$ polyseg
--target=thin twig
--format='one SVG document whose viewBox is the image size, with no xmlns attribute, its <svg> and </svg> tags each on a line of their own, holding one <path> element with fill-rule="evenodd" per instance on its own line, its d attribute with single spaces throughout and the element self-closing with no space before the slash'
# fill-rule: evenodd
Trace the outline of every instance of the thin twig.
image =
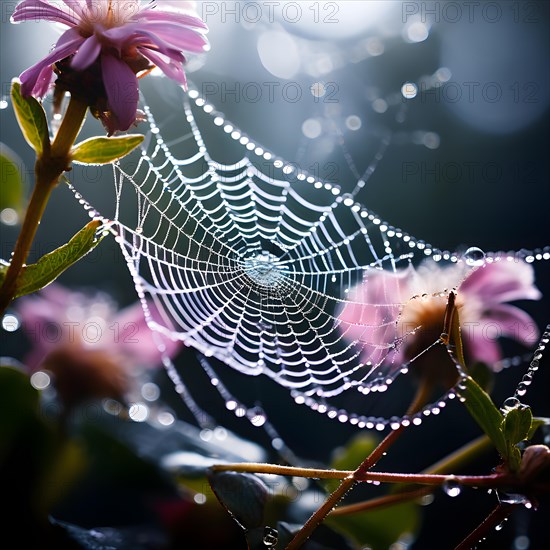
<svg viewBox="0 0 550 550">
<path fill-rule="evenodd" d="M 49 143 L 42 156 L 38 158 L 35 165 L 36 179 L 33 191 L 25 216 L 4 281 L 0 289 L 0 315 L 2 315 L 13 299 L 17 292 L 17 280 L 26 261 L 50 196 L 59 179 L 70 163 L 70 150 L 83 124 L 88 106 L 79 100 L 72 97 L 59 130 L 50 148 Z"/>
<path fill-rule="evenodd" d="M 353 514 L 374 509 L 380 509 L 393 506 L 402 503 L 417 499 L 427 495 L 433 492 L 432 487 L 424 487 L 414 490 L 408 490 L 402 493 L 386 495 L 381 497 L 374 498 L 369 500 L 348 505 L 340 506 L 334 509 L 329 513 L 330 517 Z"/>
<path fill-rule="evenodd" d="M 514 504 L 504 504 L 499 502 L 497 506 L 493 510 L 478 527 L 467 536 L 460 544 L 456 546 L 455 550 L 469 550 L 477 546 L 478 543 L 490 532 L 507 518 L 518 505 Z"/>
<path fill-rule="evenodd" d="M 387 450 L 389 449 L 402 433 L 404 427 L 400 426 L 399 428 L 390 432 L 374 450 L 359 466 L 352 475 L 343 479 L 339 487 L 332 493 L 327 498 L 320 508 L 316 510 L 294 537 L 287 546 L 285 550 L 296 550 L 302 546 L 330 512 L 353 487 L 357 482 L 357 477 L 364 474 L 377 463 Z M 432 389 L 431 385 L 427 380 L 423 380 L 419 387 L 407 414 L 414 414 L 420 410 L 427 402 Z"/>
<path fill-rule="evenodd" d="M 262 474 L 273 474 L 287 476 L 293 476 L 307 478 L 330 479 L 343 479 L 353 474 L 354 470 L 332 470 L 322 469 L 304 468 L 264 463 L 232 463 L 228 464 L 213 465 L 210 470 L 217 471 L 229 471 Z"/>
<path fill-rule="evenodd" d="M 519 482 L 516 477 L 505 474 L 477 475 L 462 476 L 458 475 L 434 474 L 422 473 L 416 474 L 381 472 L 368 471 L 363 473 L 356 470 L 331 470 L 293 467 L 264 463 L 237 463 L 233 464 L 214 465 L 210 468 L 214 471 L 227 471 L 302 477 L 306 478 L 335 479 L 347 480 L 351 478 L 353 481 L 362 482 L 374 481 L 388 483 L 417 484 L 439 486 L 451 480 L 462 485 L 485 487 L 513 486 Z"/>
</svg>

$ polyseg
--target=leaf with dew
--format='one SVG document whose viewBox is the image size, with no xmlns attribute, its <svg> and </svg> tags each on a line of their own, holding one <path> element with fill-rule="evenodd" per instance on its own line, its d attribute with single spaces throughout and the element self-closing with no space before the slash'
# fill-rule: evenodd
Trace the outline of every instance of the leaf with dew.
<svg viewBox="0 0 550 550">
<path fill-rule="evenodd" d="M 31 264 L 24 267 L 18 277 L 15 297 L 20 297 L 38 291 L 51 283 L 65 270 L 85 256 L 98 245 L 101 239 L 96 237 L 97 230 L 101 225 L 100 220 L 93 220 L 71 238 L 69 242 L 40 258 L 35 264 Z M 0 269 L 0 283 L 2 283 L 8 269 L 8 265 L 1 264 Z"/>
<path fill-rule="evenodd" d="M 76 145 L 71 152 L 71 156 L 73 161 L 80 164 L 97 165 L 101 165 L 108 164 L 126 156 L 142 143 L 144 136 L 140 134 L 133 134 L 119 137 L 96 137 L 88 139 Z"/>
<path fill-rule="evenodd" d="M 28 143 L 36 152 L 38 157 L 42 156 L 43 152 L 48 150 L 50 146 L 49 131 L 45 111 L 41 104 L 32 96 L 27 97 L 23 97 L 21 93 L 21 85 L 17 80 L 12 81 L 11 96 L 16 117 L 24 137 Z"/>
</svg>

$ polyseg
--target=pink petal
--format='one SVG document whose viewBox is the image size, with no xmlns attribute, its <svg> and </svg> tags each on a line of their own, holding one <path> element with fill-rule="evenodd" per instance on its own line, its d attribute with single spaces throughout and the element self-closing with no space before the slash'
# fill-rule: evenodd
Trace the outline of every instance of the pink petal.
<svg viewBox="0 0 550 550">
<path fill-rule="evenodd" d="M 120 27 L 116 27 L 103 32 L 102 36 L 108 39 L 120 52 L 123 47 L 137 46 L 146 47 L 153 49 L 158 49 L 162 54 L 169 55 L 177 50 L 172 46 L 154 34 L 145 30 L 138 24 L 130 24 Z"/>
<path fill-rule="evenodd" d="M 97 58 L 101 51 L 101 45 L 96 36 L 94 35 L 86 39 L 83 44 L 79 47 L 78 51 L 73 58 L 71 62 L 71 67 L 77 71 L 82 71 L 89 67 Z"/>
<path fill-rule="evenodd" d="M 115 321 L 120 328 L 118 347 L 125 355 L 129 356 L 136 362 L 140 364 L 153 367 L 158 365 L 161 361 L 161 355 L 154 341 L 151 330 L 147 325 L 141 304 L 137 303 L 121 311 L 117 316 Z M 173 357 L 181 346 L 181 342 L 175 342 L 166 340 L 166 352 L 169 357 Z M 150 308 L 151 313 L 155 319 L 155 308 Z"/>
<path fill-rule="evenodd" d="M 487 264 L 471 272 L 461 285 L 459 291 L 477 296 L 486 305 L 524 299 L 536 300 L 541 298 L 541 293 L 534 285 L 534 272 L 532 266 L 523 262 L 512 262 L 503 260 L 498 262 Z"/>
<path fill-rule="evenodd" d="M 167 76 L 180 84 L 186 89 L 187 85 L 187 80 L 183 69 L 180 64 L 172 62 L 173 61 L 165 62 L 160 55 L 155 53 L 149 49 L 143 48 L 138 48 L 141 53 L 164 72 Z"/>
<path fill-rule="evenodd" d="M 363 347 L 362 360 L 377 364 L 387 359 L 388 353 L 392 352 L 394 343 L 398 335 L 398 328 L 397 324 L 408 285 L 407 280 L 410 274 L 408 269 L 397 273 L 384 271 L 375 272 L 365 279 L 363 283 L 356 286 L 348 296 L 348 301 L 338 316 L 340 330 L 348 340 L 352 339 L 358 340 Z"/>
<path fill-rule="evenodd" d="M 490 311 L 479 320 L 472 322 L 464 322 L 461 328 L 466 350 L 473 360 L 481 361 L 491 365 L 499 361 L 502 357 L 498 340 L 502 337 L 510 338 L 518 341 L 529 347 L 537 342 L 539 335 L 539 330 L 533 319 L 522 310 L 514 306 L 502 304 L 493 306 Z"/>
<path fill-rule="evenodd" d="M 135 121 L 139 95 L 138 85 L 136 76 L 126 63 L 112 55 L 103 53 L 101 57 L 102 72 L 104 84 L 111 109 L 118 121 L 117 129 L 123 131 L 127 130 Z"/>
<path fill-rule="evenodd" d="M 69 13 L 63 11 L 58 8 L 47 3 L 41 0 L 26 0 L 17 5 L 12 17 L 12 22 L 22 22 L 32 20 L 47 20 L 65 24 L 70 26 L 74 26 L 78 24 L 78 19 Z"/>
<path fill-rule="evenodd" d="M 169 22 L 188 27 L 208 30 L 208 26 L 198 17 L 186 14 L 175 12 L 171 12 L 152 10 L 142 10 L 135 19 L 139 20 L 144 19 L 148 21 Z"/>
<path fill-rule="evenodd" d="M 47 76 L 52 74 L 51 65 L 67 57 L 76 51 L 84 39 L 80 36 L 71 40 L 64 40 L 65 35 L 76 29 L 69 29 L 60 39 L 56 47 L 51 53 L 36 64 L 23 72 L 20 76 L 22 93 L 25 97 L 35 92 L 35 86 L 38 91 L 44 91 L 44 80 Z M 39 77 L 42 78 L 42 82 L 38 82 Z"/>
<path fill-rule="evenodd" d="M 32 91 L 33 94 L 37 97 L 44 97 L 47 93 L 51 84 L 53 76 L 53 71 L 50 65 L 44 67 L 40 72 L 37 78 L 36 83 Z"/>
<path fill-rule="evenodd" d="M 539 337 L 539 329 L 533 318 L 523 310 L 517 307 L 505 304 L 501 304 L 492 307 L 488 313 L 482 318 L 481 323 L 487 325 L 492 323 L 495 328 L 498 326 L 500 335 L 516 340 L 527 346 L 531 346 L 537 342 Z"/>
<path fill-rule="evenodd" d="M 155 22 L 145 22 L 140 27 L 141 32 L 153 33 L 153 42 L 157 43 L 158 39 L 154 37 L 154 35 L 175 48 L 186 51 L 195 52 L 203 52 L 208 44 L 208 41 L 204 35 L 198 32 L 189 29 L 185 29 L 176 24 Z"/>
<path fill-rule="evenodd" d="M 488 332 L 484 334 L 482 325 L 478 324 L 475 326 L 462 327 L 462 335 L 465 345 L 465 350 L 474 362 L 483 362 L 490 366 L 494 365 L 502 358 L 499 344 L 496 337 L 491 337 Z"/>
<path fill-rule="evenodd" d="M 68 7 L 71 10 L 75 12 L 80 16 L 78 17 L 82 17 L 84 13 L 84 6 L 82 2 L 82 0 L 62 0 Z M 94 0 L 89 0 L 91 1 L 87 1 L 88 6 L 93 5 Z"/>
</svg>

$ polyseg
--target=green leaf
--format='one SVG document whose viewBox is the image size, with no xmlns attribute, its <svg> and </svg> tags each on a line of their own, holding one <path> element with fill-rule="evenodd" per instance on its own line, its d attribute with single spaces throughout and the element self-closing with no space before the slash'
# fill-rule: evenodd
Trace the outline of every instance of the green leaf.
<svg viewBox="0 0 550 550">
<path fill-rule="evenodd" d="M 258 527 L 263 524 L 264 509 L 268 494 L 268 489 L 264 482 L 257 476 L 250 474 L 227 472 L 210 472 L 208 478 L 213 491 L 222 505 L 235 519 L 243 528 L 248 529 Z"/>
<path fill-rule="evenodd" d="M 19 82 L 12 81 L 11 96 L 17 120 L 24 136 L 29 145 L 36 151 L 38 157 L 40 157 L 44 151 L 48 149 L 50 145 L 48 126 L 44 109 L 40 103 L 35 98 L 31 96 L 25 98 L 21 94 L 21 86 Z"/>
<path fill-rule="evenodd" d="M 523 407 L 519 406 L 519 407 L 509 410 L 506 414 L 502 425 L 502 429 L 505 437 L 509 442 L 510 444 L 514 445 L 527 438 L 532 424 L 533 419 L 531 409 L 525 406 Z"/>
<path fill-rule="evenodd" d="M 22 162 L 16 154 L 9 148 L 4 143 L 0 143 L 0 212 L 7 208 L 11 208 L 21 215 L 23 210 L 24 187 L 24 183 L 22 175 Z"/>
<path fill-rule="evenodd" d="M 355 470 L 363 461 L 375 448 L 378 442 L 376 438 L 369 434 L 361 433 L 351 439 L 345 446 L 334 450 L 330 464 L 331 468 L 339 470 Z M 333 492 L 340 484 L 340 480 L 334 479 L 323 480 L 323 484 L 328 492 Z"/>
<path fill-rule="evenodd" d="M 102 165 L 110 163 L 119 159 L 127 155 L 143 142 L 144 136 L 140 134 L 134 134 L 125 136 L 108 138 L 106 137 L 96 137 L 88 139 L 76 145 L 73 149 L 71 155 L 74 162 L 83 164 Z"/>
<path fill-rule="evenodd" d="M 510 471 L 513 472 L 519 472 L 521 465 L 522 457 L 520 449 L 515 445 L 510 446 L 508 455 L 506 458 L 506 462 Z"/>
<path fill-rule="evenodd" d="M 458 311 L 455 303 L 456 297 L 455 292 L 450 292 L 444 318 L 444 323 L 442 339 L 449 351 L 453 356 L 455 360 L 462 368 L 466 369 L 466 364 L 464 356 L 463 347 L 461 336 L 460 323 Z"/>
<path fill-rule="evenodd" d="M 51 283 L 66 269 L 89 253 L 102 239 L 96 239 L 96 233 L 101 224 L 100 220 L 94 220 L 89 223 L 74 236 L 69 242 L 39 259 L 37 263 L 25 266 L 18 277 L 15 297 L 23 296 L 37 291 Z M 0 284 L 4 279 L 8 266 L 3 264 L 0 267 Z"/>
<path fill-rule="evenodd" d="M 405 535 L 410 533 L 414 534 L 418 528 L 420 520 L 419 506 L 414 503 L 410 502 L 400 504 L 383 509 L 375 509 L 348 515 L 334 516 L 329 515 L 326 520 L 326 524 L 336 530 L 351 537 L 362 547 L 367 546 L 374 550 L 386 550 L 399 539 Z"/>
<path fill-rule="evenodd" d="M 464 403 L 470 414 L 491 440 L 502 457 L 506 459 L 509 453 L 509 446 L 506 441 L 504 434 L 501 428 L 503 420 L 503 414 L 498 410 L 489 396 L 471 377 L 468 377 L 460 383 L 465 387 L 459 391 L 465 399 Z"/>
</svg>

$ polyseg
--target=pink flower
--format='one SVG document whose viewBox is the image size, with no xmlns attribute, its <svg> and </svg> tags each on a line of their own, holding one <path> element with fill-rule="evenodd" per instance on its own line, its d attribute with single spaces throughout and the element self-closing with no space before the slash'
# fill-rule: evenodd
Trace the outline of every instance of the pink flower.
<svg viewBox="0 0 550 550">
<path fill-rule="evenodd" d="M 102 352 L 128 371 L 136 367 L 155 367 L 161 363 L 161 355 L 153 339 L 152 333 L 146 323 L 141 305 L 137 303 L 118 312 L 114 303 L 106 294 L 88 295 L 70 291 L 57 284 L 52 284 L 41 292 L 21 299 L 16 303 L 17 311 L 21 318 L 22 326 L 31 341 L 32 347 L 24 362 L 32 370 L 38 369 L 46 356 L 60 347 L 70 348 L 83 355 L 90 353 Z M 181 346 L 180 342 L 166 341 L 166 353 L 172 357 Z M 155 308 L 149 308 L 154 319 L 157 314 Z"/>
<path fill-rule="evenodd" d="M 393 364 L 398 368 L 436 341 L 443 330 L 444 315 L 448 299 L 447 292 L 455 289 L 465 351 L 470 362 L 480 361 L 492 365 L 502 358 L 498 341 L 499 337 L 509 337 L 529 347 L 538 341 L 539 331 L 533 319 L 521 309 L 506 302 L 520 300 L 537 300 L 542 296 L 534 284 L 534 273 L 531 265 L 505 260 L 500 260 L 472 269 L 461 263 L 443 267 L 433 261 L 426 261 L 415 270 L 411 267 L 396 272 L 380 271 L 369 272 L 362 283 L 348 293 L 348 302 L 339 314 L 340 328 L 347 338 L 359 341 L 364 345 L 362 359 L 374 365 Z"/>
<path fill-rule="evenodd" d="M 59 39 L 54 49 L 44 58 L 21 74 L 22 93 L 40 98 L 46 94 L 52 80 L 54 64 L 58 74 L 65 72 L 88 73 L 87 81 L 99 79 L 106 95 L 109 116 L 101 117 L 102 112 L 97 113 L 111 133 L 118 130 L 127 130 L 136 119 L 138 96 L 137 76 L 156 66 L 169 77 L 185 87 L 186 77 L 182 66 L 185 60 L 182 51 L 201 52 L 207 50 L 208 42 L 204 35 L 208 28 L 201 19 L 188 13 L 157 10 L 155 2 L 148 2 L 143 7 L 139 0 L 63 0 L 65 6 L 57 7 L 48 0 L 24 0 L 17 5 L 12 18 L 12 22 L 43 19 L 69 27 Z M 80 82 L 85 89 L 90 83 Z"/>
</svg>

